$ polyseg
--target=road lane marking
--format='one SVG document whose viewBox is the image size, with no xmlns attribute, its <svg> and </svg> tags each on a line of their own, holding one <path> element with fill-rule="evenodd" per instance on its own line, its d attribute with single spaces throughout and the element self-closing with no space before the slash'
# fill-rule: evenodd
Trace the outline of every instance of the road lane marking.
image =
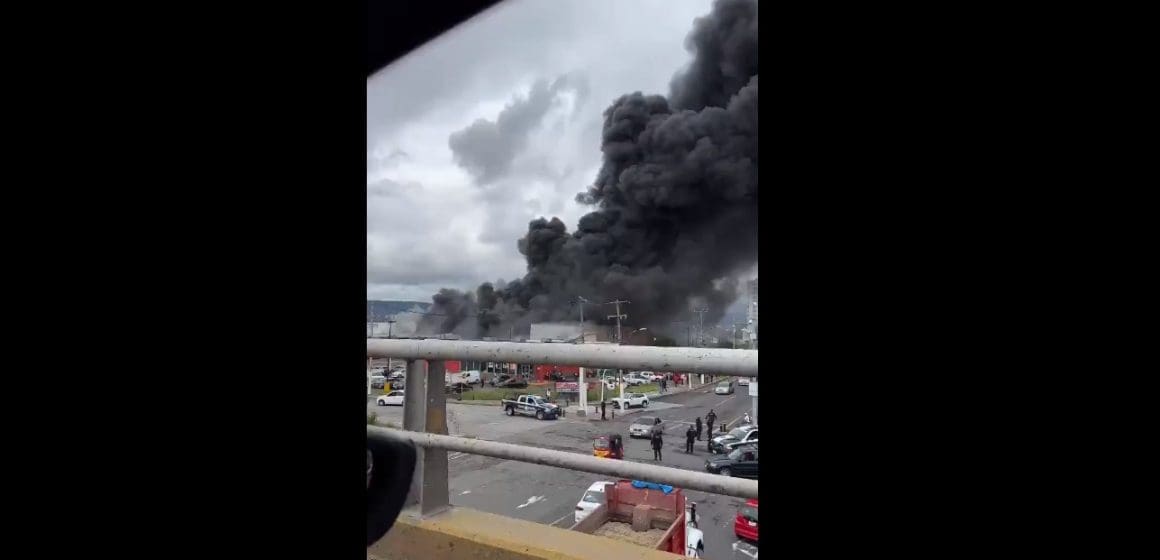
<svg viewBox="0 0 1160 560">
<path fill-rule="evenodd" d="M 571 512 L 567 514 L 556 520 L 549 525 L 554 526 L 559 522 L 571 517 L 574 517 L 574 512 Z"/>
<path fill-rule="evenodd" d="M 447 458 L 450 460 L 458 458 L 464 455 L 465 454 L 461 452 L 457 452 L 452 454 Z"/>
<path fill-rule="evenodd" d="M 543 500 L 545 499 L 545 496 L 533 496 L 528 499 L 524 504 L 517 506 L 517 509 L 521 509 L 528 506 Z"/>
</svg>

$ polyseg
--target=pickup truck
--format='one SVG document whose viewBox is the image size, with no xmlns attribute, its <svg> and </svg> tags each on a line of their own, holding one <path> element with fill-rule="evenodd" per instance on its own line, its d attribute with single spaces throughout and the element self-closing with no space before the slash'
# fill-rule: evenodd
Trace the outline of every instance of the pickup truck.
<svg viewBox="0 0 1160 560">
<path fill-rule="evenodd" d="M 535 395 L 520 395 L 515 400 L 505 399 L 500 402 L 504 411 L 510 416 L 517 414 L 528 416 L 535 416 L 538 420 L 555 419 L 559 414 L 559 407 L 553 404 L 549 403 L 542 397 Z"/>
<path fill-rule="evenodd" d="M 682 490 L 650 483 L 641 483 L 637 481 L 620 480 L 614 483 L 605 483 L 605 490 L 596 497 L 598 505 L 579 521 L 571 526 L 569 530 L 613 539 L 650 549 L 671 553 L 679 557 L 704 557 L 704 536 L 696 521 L 689 522 L 686 498 Z M 647 527 L 634 527 L 638 518 L 646 523 Z"/>
<path fill-rule="evenodd" d="M 720 453 L 728 453 L 740 446 L 757 443 L 759 439 L 759 431 L 757 427 L 752 425 L 743 425 L 734 429 L 727 434 L 715 437 L 711 436 L 708 446 L 710 452 L 715 454 Z"/>
</svg>

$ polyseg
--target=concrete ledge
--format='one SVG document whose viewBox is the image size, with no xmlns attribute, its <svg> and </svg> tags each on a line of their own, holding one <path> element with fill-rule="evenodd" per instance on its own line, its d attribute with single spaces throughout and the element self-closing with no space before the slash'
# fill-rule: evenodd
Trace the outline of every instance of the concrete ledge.
<svg viewBox="0 0 1160 560">
<path fill-rule="evenodd" d="M 614 560 L 673 560 L 677 555 L 611 539 L 459 507 L 453 507 L 444 512 L 426 519 L 419 519 L 406 512 L 401 515 L 389 533 L 367 551 L 369 555 L 385 560 L 587 560 L 597 559 Z"/>
</svg>

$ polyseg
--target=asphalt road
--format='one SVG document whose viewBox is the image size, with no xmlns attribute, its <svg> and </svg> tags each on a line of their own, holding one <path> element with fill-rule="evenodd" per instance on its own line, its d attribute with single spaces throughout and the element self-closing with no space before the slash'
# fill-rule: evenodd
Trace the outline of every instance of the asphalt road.
<svg viewBox="0 0 1160 560">
<path fill-rule="evenodd" d="M 456 417 L 450 431 L 487 439 L 590 454 L 593 437 L 601 433 L 620 433 L 625 436 L 625 460 L 656 464 L 648 441 L 627 438 L 627 426 L 642 413 L 662 418 L 667 425 L 662 465 L 702 471 L 706 458 L 713 456 L 706 450 L 706 441 L 700 441 L 691 455 L 684 452 L 684 424 L 714 409 L 719 419 L 733 425 L 751 406 L 746 387 L 739 387 L 735 394 L 727 396 L 713 395 L 711 385 L 695 391 L 665 397 L 645 411 L 634 410 L 629 414 L 617 414 L 617 419 L 601 422 L 575 418 L 543 422 L 519 416 L 508 418 L 493 406 L 449 405 L 449 415 Z M 575 505 L 590 484 L 600 479 L 598 475 L 556 468 L 452 452 L 449 456 L 451 502 L 457 505 L 564 528 L 572 525 Z M 732 554 L 731 546 L 735 539 L 732 524 L 741 499 L 687 490 L 688 499 L 697 503 L 701 529 L 705 532 L 707 559 L 728 560 Z M 660 402 L 669 405 L 661 411 Z M 370 407 L 380 411 L 385 407 Z"/>
</svg>

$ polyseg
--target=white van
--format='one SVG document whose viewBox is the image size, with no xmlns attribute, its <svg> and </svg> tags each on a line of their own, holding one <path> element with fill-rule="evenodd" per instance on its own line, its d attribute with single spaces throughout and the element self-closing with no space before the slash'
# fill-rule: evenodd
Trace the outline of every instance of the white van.
<svg viewBox="0 0 1160 560">
<path fill-rule="evenodd" d="M 481 374 L 480 370 L 467 370 L 458 372 L 449 372 L 445 374 L 445 382 L 448 386 L 465 385 L 471 385 L 480 384 Z"/>
</svg>

